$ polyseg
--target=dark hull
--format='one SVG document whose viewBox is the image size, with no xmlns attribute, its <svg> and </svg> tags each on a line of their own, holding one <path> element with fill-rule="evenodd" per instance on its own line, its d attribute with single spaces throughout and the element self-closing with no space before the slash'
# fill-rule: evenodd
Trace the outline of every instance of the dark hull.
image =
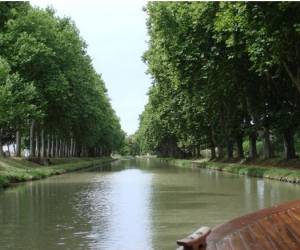
<svg viewBox="0 0 300 250">
<path fill-rule="evenodd" d="M 269 208 L 258 211 L 232 220 L 226 223 L 212 229 L 210 233 L 206 234 L 198 233 L 198 238 L 193 235 L 177 242 L 182 246 L 178 249 L 186 250 L 188 249 L 215 250 L 250 250 L 254 249 L 258 250 L 262 249 L 267 250 L 282 249 L 291 250 L 289 249 L 300 250 L 300 200 L 289 202 Z"/>
</svg>

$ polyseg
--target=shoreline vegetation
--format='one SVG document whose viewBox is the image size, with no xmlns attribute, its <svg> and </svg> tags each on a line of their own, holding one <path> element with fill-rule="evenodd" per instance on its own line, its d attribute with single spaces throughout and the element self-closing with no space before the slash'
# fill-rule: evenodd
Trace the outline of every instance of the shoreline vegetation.
<svg viewBox="0 0 300 250">
<path fill-rule="evenodd" d="M 91 158 L 93 157 L 77 158 L 54 158 L 49 161 L 49 165 L 43 165 L 21 158 L 14 157 L 12 158 L 0 158 L 0 190 L 14 185 L 21 182 L 25 182 L 30 181 L 43 179 L 54 175 L 58 175 L 79 170 L 106 163 L 108 163 L 115 160 L 113 158 L 107 157 Z"/>
<path fill-rule="evenodd" d="M 180 159 L 201 158 L 203 149 L 209 151 L 207 158 L 211 158 L 218 162 L 235 162 L 235 158 L 242 159 L 254 159 L 253 164 L 257 164 L 256 159 L 264 159 L 272 162 L 279 157 L 289 161 L 296 161 L 300 154 L 300 55 L 295 48 L 299 48 L 300 34 L 300 4 L 290 2 L 255 3 L 241 2 L 205 2 L 181 3 L 149 2 L 145 9 L 148 15 L 147 24 L 149 41 L 148 48 L 143 57 L 153 82 L 148 92 L 148 101 L 140 118 L 139 129 L 130 139 L 131 147 L 140 154 L 150 153 L 163 157 L 172 157 Z M 266 170 L 260 168 L 254 171 L 257 176 L 268 175 Z M 241 168 L 229 170 L 235 172 L 251 171 L 242 169 Z M 223 168 L 223 165 L 217 166 L 214 162 L 214 168 Z"/>
<path fill-rule="evenodd" d="M 265 160 L 241 161 L 230 161 L 230 162 L 205 159 L 184 159 L 164 158 L 160 158 L 177 167 L 181 167 L 186 168 L 193 166 L 212 170 L 226 172 L 239 175 L 245 175 L 250 177 L 254 177 L 270 179 L 275 180 L 297 184 L 300 184 L 300 170 L 298 166 L 300 165 L 300 160 L 298 159 L 288 161 L 284 161 L 280 159 Z"/>
<path fill-rule="evenodd" d="M 112 161 L 111 154 L 119 151 L 123 146 L 125 138 L 125 132 L 121 129 L 120 121 L 112 106 L 107 93 L 106 85 L 100 74 L 93 66 L 92 59 L 87 52 L 87 44 L 81 36 L 74 22 L 68 17 L 59 17 L 53 8 L 44 9 L 32 6 L 29 2 L 0 2 L 0 28 L 1 44 L 0 67 L 0 188 L 7 187 L 15 183 L 40 179 L 55 175 L 77 170 L 105 162 Z"/>
<path fill-rule="evenodd" d="M 53 9 L 49 8 L 43 9 L 31 6 L 29 2 L 0 2 L 0 34 L 1 38 L 0 73 L 0 156 L 11 156 L 37 158 L 109 157 L 111 153 L 119 151 L 123 146 L 125 134 L 120 125 L 120 120 L 112 106 L 107 91 L 106 85 L 100 74 L 93 66 L 92 59 L 87 52 L 87 44 L 81 36 L 74 22 L 69 17 L 59 17 Z"/>
</svg>

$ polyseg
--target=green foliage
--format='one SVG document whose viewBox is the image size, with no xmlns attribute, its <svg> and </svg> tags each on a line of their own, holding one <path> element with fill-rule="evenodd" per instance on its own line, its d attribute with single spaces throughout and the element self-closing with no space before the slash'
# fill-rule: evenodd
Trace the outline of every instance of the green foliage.
<svg viewBox="0 0 300 250">
<path fill-rule="evenodd" d="M 51 160 L 53 165 L 47 166 L 42 166 L 35 163 L 24 160 L 9 159 L 1 158 L 0 161 L 0 188 L 9 186 L 10 184 L 14 183 L 42 179 L 54 175 L 61 174 L 78 170 L 84 168 L 101 165 L 101 164 L 111 162 L 113 159 L 104 157 L 102 158 L 84 158 L 80 159 L 76 158 L 61 159 L 55 159 Z"/>
<path fill-rule="evenodd" d="M 37 117 L 41 114 L 37 106 L 34 105 L 34 100 L 37 93 L 35 87 L 32 83 L 25 82 L 18 73 L 12 73 L 9 65 L 5 59 L 0 58 L 0 76 L 1 80 L 0 87 L 0 124 L 2 140 L 2 144 L 6 139 L 8 143 L 10 140 L 9 132 L 13 131 L 13 127 L 18 128 L 28 125 L 28 121 Z"/>
<path fill-rule="evenodd" d="M 300 173 L 298 169 L 286 168 L 275 166 L 261 166 L 261 163 L 251 164 L 251 165 L 243 163 L 228 163 L 212 161 L 203 160 L 186 160 L 170 158 L 164 158 L 160 159 L 174 166 L 179 167 L 188 168 L 197 166 L 197 167 L 226 172 L 241 175 L 278 180 L 286 182 L 296 183 L 300 184 Z M 272 161 L 262 162 L 267 165 L 272 165 Z M 277 159 L 273 162 L 280 165 L 280 161 Z"/>
<path fill-rule="evenodd" d="M 216 163 L 218 162 L 207 162 L 200 165 L 205 168 L 228 172 L 237 174 L 250 176 L 254 177 L 258 177 L 279 180 L 294 183 L 300 183 L 300 175 L 299 170 L 288 169 L 276 167 L 266 167 L 250 165 L 240 164 Z"/>
<path fill-rule="evenodd" d="M 1 50 L 0 67 L 0 127 L 7 130 L 7 134 L 11 141 L 15 141 L 14 137 L 15 131 L 21 131 L 25 140 L 29 135 L 30 124 L 34 124 L 33 132 L 37 138 L 37 142 L 44 143 L 46 140 L 42 141 L 41 134 L 43 132 L 50 145 L 56 139 L 69 148 L 77 147 L 75 154 L 79 156 L 88 155 L 109 155 L 112 151 L 121 149 L 124 139 L 124 133 L 121 128 L 119 120 L 111 106 L 104 83 L 100 75 L 95 72 L 91 60 L 86 51 L 86 44 L 79 34 L 77 27 L 69 18 L 60 18 L 55 15 L 55 11 L 51 9 L 44 10 L 19 2 L 12 4 L 0 2 L 0 13 L 0 46 Z M 59 146 L 62 152 L 64 146 Z"/>
<path fill-rule="evenodd" d="M 135 133 L 134 135 L 128 136 L 125 139 L 125 141 L 122 148 L 120 152 L 122 154 L 120 155 L 129 156 L 133 156 L 140 155 L 140 144 L 137 139 L 137 135 Z"/>
<path fill-rule="evenodd" d="M 153 83 L 149 91 L 149 101 L 140 119 L 138 135 L 142 152 L 153 152 L 165 156 L 187 156 L 199 154 L 200 149 L 210 148 L 214 158 L 217 147 L 219 158 L 223 157 L 221 152 L 226 149 L 227 157 L 231 158 L 235 149 L 239 158 L 244 158 L 243 141 L 247 137 L 260 141 L 255 149 L 265 157 L 272 157 L 272 142 L 282 150 L 285 146 L 284 158 L 296 158 L 293 140 L 300 125 L 300 97 L 299 58 L 299 4 L 295 3 L 199 2 L 188 3 L 152 2 L 147 5 L 148 20 L 149 46 L 143 58 L 153 79 Z M 253 158 L 253 147 L 247 146 L 247 153 Z"/>
</svg>

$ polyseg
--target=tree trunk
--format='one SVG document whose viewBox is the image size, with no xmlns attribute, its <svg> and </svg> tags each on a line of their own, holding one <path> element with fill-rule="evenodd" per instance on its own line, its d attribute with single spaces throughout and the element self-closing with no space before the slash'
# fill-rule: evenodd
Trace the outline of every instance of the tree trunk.
<svg viewBox="0 0 300 250">
<path fill-rule="evenodd" d="M 3 130 L 1 127 L 0 132 L 0 157 L 4 156 L 3 147 L 2 136 Z"/>
<path fill-rule="evenodd" d="M 239 159 L 243 159 L 244 157 L 243 141 L 243 138 L 240 134 L 239 137 L 238 135 L 236 139 L 237 147 L 237 151 L 238 157 Z"/>
<path fill-rule="evenodd" d="M 21 131 L 17 130 L 16 135 L 16 156 L 19 157 L 21 156 L 21 137 L 20 132 Z"/>
<path fill-rule="evenodd" d="M 66 141 L 62 140 L 62 156 L 64 159 L 65 155 L 65 142 Z"/>
<path fill-rule="evenodd" d="M 224 158 L 224 149 L 222 145 L 217 145 L 218 157 L 220 159 Z"/>
<path fill-rule="evenodd" d="M 41 155 L 41 145 L 38 131 L 36 134 L 36 155 L 39 159 Z"/>
<path fill-rule="evenodd" d="M 83 157 L 86 157 L 87 151 L 86 152 L 86 148 L 87 147 L 83 146 Z"/>
<path fill-rule="evenodd" d="M 284 158 L 287 160 L 296 158 L 296 155 L 294 141 L 294 135 L 292 131 L 291 130 L 288 130 L 284 131 L 283 135 L 284 153 Z"/>
<path fill-rule="evenodd" d="M 73 157 L 74 146 L 74 142 L 73 139 L 70 147 L 70 157 Z"/>
<path fill-rule="evenodd" d="M 60 157 L 60 145 L 61 141 L 57 138 L 56 144 L 57 143 L 56 147 L 56 151 L 57 151 L 56 157 Z"/>
<path fill-rule="evenodd" d="M 296 88 L 297 88 L 299 95 L 300 93 L 300 66 L 297 66 L 296 69 L 297 72 L 293 74 L 290 68 L 285 61 L 283 61 L 283 65 L 286 71 L 292 82 L 293 83 L 294 83 Z"/>
<path fill-rule="evenodd" d="M 71 157 L 74 157 L 75 147 L 75 142 L 73 138 L 72 142 L 71 151 Z"/>
<path fill-rule="evenodd" d="M 232 159 L 233 157 L 233 145 L 231 141 L 232 140 L 227 140 L 227 146 L 226 144 L 227 154 L 227 159 Z"/>
<path fill-rule="evenodd" d="M 65 153 L 66 157 L 69 157 L 69 145 L 68 140 L 66 140 L 65 145 Z"/>
<path fill-rule="evenodd" d="M 50 157 L 54 157 L 54 151 L 55 153 L 54 148 L 54 137 L 52 133 L 51 138 L 51 146 Z"/>
<path fill-rule="evenodd" d="M 44 133 L 44 129 L 41 129 L 41 158 L 44 158 L 45 156 L 45 142 Z"/>
<path fill-rule="evenodd" d="M 46 149 L 47 154 L 47 158 L 49 158 L 51 154 L 51 145 L 50 140 L 50 136 L 48 133 L 47 138 L 47 151 Z"/>
<path fill-rule="evenodd" d="M 65 157 L 65 142 L 66 141 L 62 140 L 62 145 L 61 150 L 62 148 L 62 155 L 61 153 L 62 157 Z"/>
<path fill-rule="evenodd" d="M 76 153 L 76 144 L 75 139 L 73 143 L 73 148 L 72 157 L 74 157 Z"/>
<path fill-rule="evenodd" d="M 58 157 L 59 155 L 59 144 L 57 134 L 55 137 L 55 157 Z"/>
<path fill-rule="evenodd" d="M 31 123 L 30 130 L 30 151 L 29 155 L 30 157 L 34 157 L 36 156 L 35 152 L 36 148 L 34 135 L 35 133 L 35 121 L 34 119 Z"/>
<path fill-rule="evenodd" d="M 200 158 L 199 157 L 200 154 L 199 149 L 197 145 L 195 151 L 196 149 L 196 158 Z M 98 155 L 99 150 L 97 147 L 97 157 Z"/>
<path fill-rule="evenodd" d="M 59 141 L 59 157 L 63 157 L 63 141 L 61 138 Z"/>
<path fill-rule="evenodd" d="M 67 139 L 65 142 L 65 157 L 66 157 L 70 156 L 68 154 L 69 147 Z"/>
<path fill-rule="evenodd" d="M 58 156 L 58 157 L 62 157 L 62 141 L 60 138 L 59 143 L 59 148 L 58 153 L 59 151 Z"/>
<path fill-rule="evenodd" d="M 73 139 L 71 136 L 70 143 L 69 156 L 70 157 L 72 157 L 73 147 Z"/>
<path fill-rule="evenodd" d="M 253 159 L 257 158 L 257 145 L 256 147 L 257 136 L 256 132 L 252 132 L 249 136 L 249 158 Z"/>
<path fill-rule="evenodd" d="M 215 159 L 216 157 L 216 152 L 214 144 L 213 146 L 212 144 L 210 148 L 211 152 L 211 159 Z"/>
<path fill-rule="evenodd" d="M 79 150 L 79 157 L 82 157 L 83 155 L 83 146 L 82 144 Z"/>
<path fill-rule="evenodd" d="M 66 141 L 62 140 L 62 147 L 61 145 L 62 154 L 61 152 L 62 157 L 65 157 L 65 142 Z"/>
<path fill-rule="evenodd" d="M 76 147 L 76 157 L 80 157 L 81 155 L 81 147 L 82 146 L 78 145 Z"/>
<path fill-rule="evenodd" d="M 65 157 L 69 157 L 69 145 L 67 139 L 65 142 Z"/>
<path fill-rule="evenodd" d="M 215 159 L 216 157 L 215 142 L 214 137 L 214 133 L 212 129 L 211 128 L 210 139 L 210 145 L 211 155 L 211 159 Z"/>
<path fill-rule="evenodd" d="M 266 159 L 272 158 L 274 155 L 271 143 L 270 137 L 270 133 L 268 129 L 264 128 L 263 135 L 263 158 Z"/>
</svg>

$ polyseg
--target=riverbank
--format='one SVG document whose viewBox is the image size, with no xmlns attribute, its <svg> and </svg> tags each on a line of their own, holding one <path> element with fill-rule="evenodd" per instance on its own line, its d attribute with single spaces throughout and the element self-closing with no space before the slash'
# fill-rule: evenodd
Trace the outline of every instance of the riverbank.
<svg viewBox="0 0 300 250">
<path fill-rule="evenodd" d="M 46 178 L 50 176 L 57 175 L 78 170 L 113 161 L 114 159 L 107 157 L 103 157 L 101 158 L 55 158 L 51 159 L 50 165 L 45 166 L 31 161 L 26 160 L 22 158 L 0 158 L 0 188 L 5 188 L 10 186 L 16 183 L 41 179 Z"/>
<path fill-rule="evenodd" d="M 206 159 L 193 160 L 185 159 L 180 159 L 166 158 L 165 160 L 170 164 L 174 165 L 178 167 L 190 167 L 194 166 L 213 170 L 227 172 L 240 175 L 245 175 L 253 177 L 265 178 L 287 182 L 300 184 L 300 160 L 287 161 L 283 161 L 278 159 L 268 160 L 260 160 L 244 162 L 228 162 L 210 161 Z"/>
</svg>

